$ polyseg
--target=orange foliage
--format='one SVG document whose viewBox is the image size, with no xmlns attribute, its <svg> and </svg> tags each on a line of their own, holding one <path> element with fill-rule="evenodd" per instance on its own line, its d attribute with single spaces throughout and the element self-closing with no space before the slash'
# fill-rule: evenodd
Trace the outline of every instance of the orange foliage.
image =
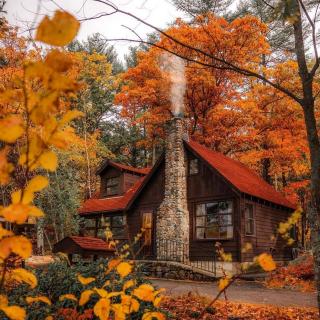
<svg viewBox="0 0 320 320">
<path fill-rule="evenodd" d="M 318 319 L 318 312 L 316 308 L 281 307 L 274 306 L 260 305 L 245 303 L 237 303 L 226 301 L 228 302 L 217 300 L 214 307 L 208 308 L 207 307 L 204 319 L 210 320 L 233 319 L 260 320 L 314 320 Z M 196 319 L 206 304 L 206 299 L 189 295 L 178 297 L 165 299 L 161 306 L 171 314 L 173 318 L 187 320 Z"/>
<path fill-rule="evenodd" d="M 285 288 L 298 289 L 304 292 L 311 292 L 315 291 L 315 284 L 313 280 L 314 276 L 314 264 L 312 256 L 306 255 L 299 258 L 299 262 L 283 267 L 279 268 L 269 276 L 265 283 L 267 287 L 272 288 Z"/>
<path fill-rule="evenodd" d="M 193 139 L 229 156 L 236 158 L 253 169 L 280 190 L 293 180 L 305 179 L 309 172 L 309 160 L 305 128 L 302 111 L 299 105 L 282 93 L 258 80 L 247 79 L 226 69 L 219 69 L 219 61 L 216 68 L 211 68 L 194 63 L 193 58 L 207 63 L 202 54 L 181 46 L 168 38 L 162 37 L 157 45 L 187 57 L 185 76 L 187 83 L 184 99 L 185 115 L 188 121 L 188 130 Z M 205 18 L 199 18 L 191 25 L 179 20 L 165 32 L 183 43 L 213 54 L 219 58 L 252 70 L 258 70 L 288 89 L 294 89 L 298 94 L 300 89 L 296 63 L 290 60 L 284 63 L 276 64 L 271 68 L 261 67 L 261 55 L 269 55 L 269 47 L 265 37 L 266 27 L 254 17 L 247 16 L 230 22 L 210 15 Z M 121 91 L 116 97 L 116 103 L 122 105 L 122 115 L 142 130 L 146 130 L 146 138 L 139 144 L 150 149 L 164 141 L 164 123 L 172 115 L 169 95 L 170 89 L 170 82 L 159 66 L 163 50 L 153 47 L 146 52 L 140 52 L 137 66 L 128 70 L 122 77 L 124 84 Z"/>
</svg>

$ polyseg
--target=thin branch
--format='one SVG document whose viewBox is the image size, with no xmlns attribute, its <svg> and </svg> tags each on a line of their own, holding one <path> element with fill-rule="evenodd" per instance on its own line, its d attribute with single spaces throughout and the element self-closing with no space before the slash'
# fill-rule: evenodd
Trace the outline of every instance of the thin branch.
<svg viewBox="0 0 320 320">
<path fill-rule="evenodd" d="M 131 17 L 149 27 L 153 29 L 174 42 L 179 45 L 192 51 L 200 54 L 205 57 L 209 58 L 216 62 L 222 63 L 222 66 L 218 66 L 213 64 L 202 63 L 198 60 L 189 59 L 185 56 L 179 55 L 175 52 L 171 51 L 171 53 L 180 57 L 186 60 L 194 62 L 205 66 L 227 70 L 233 71 L 246 76 L 250 77 L 254 77 L 266 82 L 273 87 L 286 94 L 294 100 L 300 104 L 302 104 L 302 99 L 296 95 L 292 92 L 278 84 L 273 82 L 265 77 L 253 71 L 248 70 L 237 66 L 230 62 L 224 60 L 218 57 L 208 53 L 200 49 L 187 44 L 179 40 L 155 26 L 149 23 L 129 12 L 120 9 L 112 3 L 106 0 L 93 0 L 93 1 L 101 3 L 111 7 L 114 11 Z M 113 41 L 125 41 L 138 42 L 140 41 L 129 39 L 113 39 Z M 153 46 L 157 46 L 153 43 L 149 44 Z M 165 51 L 170 52 L 169 50 Z"/>
<path fill-rule="evenodd" d="M 127 29 L 133 33 L 133 34 L 137 36 L 140 41 L 143 42 L 143 40 L 137 32 L 131 28 L 127 26 L 123 25 L 120 25 L 123 27 Z"/>
<path fill-rule="evenodd" d="M 314 76 L 315 73 L 319 66 L 320 61 L 319 60 L 317 45 L 316 34 L 316 29 L 314 21 L 311 18 L 302 0 L 298 0 L 299 3 L 311 26 L 312 30 L 312 38 L 315 57 L 315 63 L 310 72 L 310 76 Z"/>
<path fill-rule="evenodd" d="M 265 5 L 266 3 L 266 5 L 274 10 L 276 8 L 267 2 L 268 1 L 262 0 L 262 1 Z"/>
</svg>

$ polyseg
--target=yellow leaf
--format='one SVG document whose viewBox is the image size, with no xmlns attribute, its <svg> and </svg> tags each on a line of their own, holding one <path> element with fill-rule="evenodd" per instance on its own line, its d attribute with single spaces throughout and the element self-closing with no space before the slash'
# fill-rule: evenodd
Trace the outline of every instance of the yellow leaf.
<svg viewBox="0 0 320 320">
<path fill-rule="evenodd" d="M 132 269 L 132 267 L 129 263 L 125 262 L 122 262 L 118 265 L 117 265 L 116 269 L 119 275 L 123 278 L 127 276 L 127 275 L 131 273 Z"/>
<path fill-rule="evenodd" d="M 78 110 L 68 110 L 63 116 L 59 123 L 61 125 L 63 125 L 79 117 L 84 115 L 83 112 L 82 112 Z"/>
<path fill-rule="evenodd" d="M 49 315 L 51 316 L 48 316 L 44 319 L 47 320 L 54 320 L 53 316 Z"/>
<path fill-rule="evenodd" d="M 0 297 L 0 307 L 5 306 L 9 305 L 8 304 L 8 300 L 7 296 L 1 294 Z"/>
<path fill-rule="evenodd" d="M 36 35 L 36 40 L 44 42 L 51 45 L 60 46 L 65 46 L 73 40 L 77 33 L 80 25 L 78 21 L 70 14 L 64 11 L 56 11 L 51 21 L 48 16 L 43 19 L 38 27 Z"/>
<path fill-rule="evenodd" d="M 121 298 L 121 305 L 122 303 L 124 313 L 129 314 L 133 312 L 138 312 L 140 305 L 138 301 L 132 297 L 128 295 L 122 295 Z"/>
<path fill-rule="evenodd" d="M 126 320 L 126 314 L 124 310 L 125 309 L 123 305 L 121 304 L 112 304 L 112 310 L 114 313 L 114 319 L 117 320 Z"/>
<path fill-rule="evenodd" d="M 18 306 L 2 306 L 4 307 L 0 307 L 0 308 L 6 315 L 9 319 L 14 320 L 22 320 L 26 319 L 26 311 L 22 308 Z"/>
<path fill-rule="evenodd" d="M 86 304 L 89 300 L 91 296 L 94 292 L 93 290 L 86 290 L 81 293 L 79 301 L 79 305 L 82 306 Z"/>
<path fill-rule="evenodd" d="M 30 217 L 43 217 L 44 215 L 43 211 L 40 209 L 34 206 L 29 206 L 29 210 L 28 215 Z"/>
<path fill-rule="evenodd" d="M 6 229 L 2 227 L 1 223 L 0 225 L 0 239 L 1 239 L 8 236 L 12 236 L 14 234 L 13 232 Z"/>
<path fill-rule="evenodd" d="M 33 192 L 30 192 L 26 189 L 25 189 L 22 197 L 22 190 L 19 190 L 12 192 L 11 197 L 12 203 L 15 204 L 19 203 L 21 202 L 23 204 L 28 204 L 32 202 L 34 197 Z"/>
<path fill-rule="evenodd" d="M 45 169 L 51 171 L 55 171 L 57 167 L 58 161 L 57 157 L 55 153 L 51 151 L 46 151 L 40 156 L 39 161 L 40 165 Z"/>
<path fill-rule="evenodd" d="M 61 295 L 59 298 L 59 301 L 62 301 L 67 299 L 68 300 L 78 301 L 76 297 L 74 296 L 76 295 L 70 294 L 63 294 L 65 295 Z"/>
<path fill-rule="evenodd" d="M 106 290 L 97 288 L 94 288 L 94 290 L 98 293 L 100 297 L 105 298 L 108 296 L 108 292 Z"/>
<path fill-rule="evenodd" d="M 110 280 L 106 280 L 102 287 L 103 288 L 110 285 Z"/>
<path fill-rule="evenodd" d="M 154 301 L 154 289 L 151 285 L 147 284 L 143 284 L 141 285 L 133 291 L 133 294 L 141 300 L 150 302 Z"/>
<path fill-rule="evenodd" d="M 223 278 L 219 280 L 219 284 L 218 286 L 220 291 L 222 291 L 229 283 L 229 279 L 227 278 Z"/>
<path fill-rule="evenodd" d="M 24 132 L 22 125 L 22 119 L 18 116 L 14 115 L 10 115 L 3 119 L 0 119 L 0 140 L 5 141 L 3 142 L 11 143 L 15 142 L 19 137 L 21 137 Z"/>
<path fill-rule="evenodd" d="M 120 259 L 113 259 L 109 261 L 108 264 L 108 271 L 110 271 L 119 265 L 121 261 Z"/>
<path fill-rule="evenodd" d="M 246 242 L 241 250 L 242 253 L 245 253 L 252 250 L 252 244 L 250 242 Z"/>
<path fill-rule="evenodd" d="M 37 279 L 35 275 L 29 271 L 25 270 L 27 269 L 20 268 L 16 268 L 18 269 L 13 269 L 10 274 L 13 279 L 19 282 L 24 282 L 30 285 L 31 288 L 35 288 L 37 285 Z"/>
<path fill-rule="evenodd" d="M 123 286 L 123 291 L 124 291 L 129 288 L 135 285 L 136 285 L 136 281 L 131 279 L 131 280 L 126 281 Z"/>
<path fill-rule="evenodd" d="M 24 259 L 28 258 L 31 255 L 32 251 L 32 245 L 31 243 L 26 237 L 22 236 L 14 236 L 12 237 L 7 237 L 0 240 L 0 259 L 4 259 L 8 257 L 10 254 L 12 252 L 18 255 Z"/>
<path fill-rule="evenodd" d="M 157 297 L 156 297 L 153 303 L 155 307 L 159 307 L 163 297 L 161 296 Z"/>
<path fill-rule="evenodd" d="M 38 176 L 33 177 L 29 182 L 26 188 L 28 191 L 32 192 L 36 192 L 40 191 L 48 186 L 49 181 L 48 178 L 45 177 L 40 175 L 36 175 Z"/>
<path fill-rule="evenodd" d="M 107 320 L 109 319 L 110 309 L 110 300 L 105 298 L 101 298 L 95 305 L 93 309 L 95 315 L 101 320 Z"/>
<path fill-rule="evenodd" d="M 272 270 L 276 269 L 276 265 L 271 255 L 266 253 L 263 253 L 258 256 L 257 260 L 260 266 L 266 271 L 274 271 Z"/>
<path fill-rule="evenodd" d="M 15 203 L 17 204 L 12 204 L 7 207 L 3 208 L 0 212 L 0 216 L 2 216 L 9 222 L 14 223 L 21 224 L 25 223 L 28 217 L 28 215 L 29 209 L 27 205 L 19 204 L 21 203 Z"/>
<path fill-rule="evenodd" d="M 47 304 L 50 305 L 52 304 L 50 300 L 50 299 L 45 296 L 38 296 L 36 297 L 26 297 L 26 301 L 29 305 L 30 304 L 37 302 L 42 302 Z"/>
<path fill-rule="evenodd" d="M 47 66 L 49 66 L 53 69 L 58 72 L 64 72 L 66 71 L 72 66 L 73 62 L 68 55 L 55 49 L 48 53 L 45 59 L 45 62 Z"/>
<path fill-rule="evenodd" d="M 86 278 L 82 276 L 79 273 L 78 278 L 79 282 L 84 285 L 90 284 L 91 282 L 95 281 L 95 278 L 94 277 L 90 277 Z"/>
<path fill-rule="evenodd" d="M 159 312 L 148 312 L 143 315 L 142 320 L 153 320 L 155 319 L 160 320 L 164 320 L 166 319 L 164 315 L 165 314 L 163 314 Z"/>
</svg>

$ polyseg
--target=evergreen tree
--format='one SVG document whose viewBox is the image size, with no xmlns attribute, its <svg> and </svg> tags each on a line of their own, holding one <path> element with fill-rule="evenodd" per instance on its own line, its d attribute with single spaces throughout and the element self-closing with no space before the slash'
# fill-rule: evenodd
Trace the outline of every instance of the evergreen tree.
<svg viewBox="0 0 320 320">
<path fill-rule="evenodd" d="M 192 16 L 201 15 L 209 13 L 213 13 L 217 15 L 221 15 L 225 13 L 232 3 L 232 1 L 230 0 L 173 0 L 174 5 L 180 10 Z"/>
</svg>

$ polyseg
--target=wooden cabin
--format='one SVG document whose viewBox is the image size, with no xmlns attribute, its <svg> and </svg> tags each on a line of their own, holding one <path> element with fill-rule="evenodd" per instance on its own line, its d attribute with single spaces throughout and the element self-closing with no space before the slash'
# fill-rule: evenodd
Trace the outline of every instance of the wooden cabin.
<svg viewBox="0 0 320 320">
<path fill-rule="evenodd" d="M 271 252 L 276 260 L 282 261 L 291 259 L 291 250 L 279 236 L 275 243 L 272 238 L 281 222 L 285 221 L 291 214 L 295 208 L 283 195 L 248 168 L 239 162 L 207 148 L 192 140 L 184 139 L 181 119 L 174 118 L 169 126 L 166 149 L 153 168 L 139 169 L 106 160 L 97 173 L 101 178 L 100 196 L 84 202 L 79 213 L 87 221 L 83 236 L 103 238 L 106 225 L 110 226 L 115 239 L 124 240 L 131 239 L 144 228 L 144 257 L 163 260 L 163 252 L 167 255 L 173 250 L 180 260 L 201 261 L 209 261 L 215 258 L 215 243 L 220 242 L 225 251 L 232 254 L 233 262 L 252 261 L 253 257 L 262 252 Z M 252 243 L 252 250 L 244 253 L 242 249 L 246 243 Z"/>
</svg>

